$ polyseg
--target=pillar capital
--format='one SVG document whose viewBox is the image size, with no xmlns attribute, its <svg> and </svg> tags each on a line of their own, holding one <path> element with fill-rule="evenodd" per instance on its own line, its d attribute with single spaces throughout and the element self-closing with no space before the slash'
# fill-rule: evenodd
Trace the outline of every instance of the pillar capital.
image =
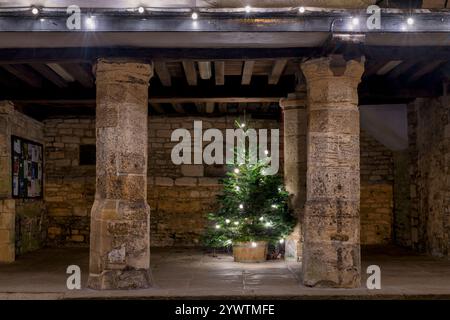
<svg viewBox="0 0 450 320">
<path fill-rule="evenodd" d="M 152 63 L 146 63 L 142 61 L 137 61 L 122 59 L 109 59 L 99 58 L 94 68 L 94 71 L 96 75 L 97 81 L 108 82 L 136 83 L 143 84 L 148 84 L 154 73 Z"/>
<path fill-rule="evenodd" d="M 330 56 L 309 60 L 301 64 L 301 68 L 308 82 L 316 80 L 329 80 L 330 78 L 343 77 L 350 79 L 354 79 L 357 84 L 360 82 L 364 69 L 365 58 L 363 56 L 358 60 L 346 60 L 340 55 L 334 55 Z"/>
<path fill-rule="evenodd" d="M 279 104 L 283 111 L 297 109 L 306 109 L 306 99 L 304 96 L 303 98 L 297 97 L 291 97 L 286 98 L 281 98 Z"/>
<path fill-rule="evenodd" d="M 14 105 L 11 101 L 5 100 L 1 101 L 0 102 L 0 114 L 11 114 L 14 110 Z"/>
</svg>

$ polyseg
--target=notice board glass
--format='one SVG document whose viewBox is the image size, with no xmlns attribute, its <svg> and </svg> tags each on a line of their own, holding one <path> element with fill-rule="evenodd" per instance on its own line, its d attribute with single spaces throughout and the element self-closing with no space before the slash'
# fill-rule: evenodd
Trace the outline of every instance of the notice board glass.
<svg viewBox="0 0 450 320">
<path fill-rule="evenodd" d="M 41 198 L 43 195 L 43 148 L 42 144 L 15 136 L 11 136 L 12 174 L 12 194 L 13 198 Z"/>
</svg>

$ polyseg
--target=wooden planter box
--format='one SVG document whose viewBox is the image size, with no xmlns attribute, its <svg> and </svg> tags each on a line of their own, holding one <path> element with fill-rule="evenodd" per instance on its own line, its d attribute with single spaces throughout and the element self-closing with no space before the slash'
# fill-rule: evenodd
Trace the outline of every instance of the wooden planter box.
<svg viewBox="0 0 450 320">
<path fill-rule="evenodd" d="M 266 261 L 268 249 L 268 243 L 265 241 L 257 241 L 253 242 L 238 242 L 233 244 L 233 254 L 235 262 L 240 262 L 249 263 L 262 262 Z"/>
</svg>

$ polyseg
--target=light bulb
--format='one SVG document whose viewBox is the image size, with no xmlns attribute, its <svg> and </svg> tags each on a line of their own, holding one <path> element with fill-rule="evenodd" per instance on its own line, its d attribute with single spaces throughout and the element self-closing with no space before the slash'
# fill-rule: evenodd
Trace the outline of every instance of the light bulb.
<svg viewBox="0 0 450 320">
<path fill-rule="evenodd" d="M 267 228 L 271 227 L 272 225 L 272 223 L 270 222 L 266 222 L 265 225 Z"/>
<path fill-rule="evenodd" d="M 411 26 L 412 25 L 414 24 L 414 19 L 410 17 L 407 19 L 407 24 Z"/>
<path fill-rule="evenodd" d="M 193 20 L 197 20 L 198 18 L 198 14 L 195 12 L 193 12 L 191 16 L 191 17 Z"/>
<path fill-rule="evenodd" d="M 246 6 L 245 7 L 245 11 L 246 13 L 250 13 L 252 8 L 250 8 L 252 7 L 248 5 Z"/>
<path fill-rule="evenodd" d="M 256 242 L 252 242 L 251 245 L 253 247 L 257 247 L 257 243 Z"/>
<path fill-rule="evenodd" d="M 235 168 L 234 171 L 234 173 L 239 174 L 240 170 L 237 168 Z"/>
<path fill-rule="evenodd" d="M 244 123 L 242 125 L 241 123 L 241 128 L 243 128 L 247 125 Z"/>
<path fill-rule="evenodd" d="M 284 239 L 280 239 L 279 242 L 281 244 L 285 243 L 284 242 Z"/>
<path fill-rule="evenodd" d="M 299 8 L 299 13 L 304 13 L 305 12 L 305 8 L 303 6 Z"/>
<path fill-rule="evenodd" d="M 265 220 L 263 219 L 265 218 L 261 216 L 259 219 L 261 221 Z"/>
<path fill-rule="evenodd" d="M 221 226 L 217 224 L 215 227 L 217 228 L 215 229 L 220 229 L 221 227 Z"/>
<path fill-rule="evenodd" d="M 95 18 L 94 16 L 90 16 L 86 18 L 85 23 L 86 21 L 86 26 L 90 29 L 94 29 L 95 27 L 95 22 L 94 18 Z"/>
<path fill-rule="evenodd" d="M 138 10 L 139 13 L 141 14 L 145 12 L 145 9 L 143 7 L 139 7 Z"/>
<path fill-rule="evenodd" d="M 229 219 L 226 219 L 225 221 L 228 225 L 231 221 Z"/>
<path fill-rule="evenodd" d="M 270 151 L 266 150 L 264 151 L 265 155 L 268 155 L 270 153 L 268 152 Z"/>
<path fill-rule="evenodd" d="M 239 207 L 241 209 L 245 208 L 244 207 L 243 204 L 240 204 Z"/>
<path fill-rule="evenodd" d="M 238 186 L 237 185 L 235 189 L 237 190 L 235 191 L 240 191 L 240 187 Z"/>
<path fill-rule="evenodd" d="M 358 26 L 359 24 L 359 18 L 355 17 L 352 19 L 352 23 L 354 26 Z"/>
<path fill-rule="evenodd" d="M 235 220 L 234 225 L 239 225 L 239 223 L 240 222 L 236 221 Z"/>
<path fill-rule="evenodd" d="M 275 204 L 274 204 L 270 206 L 275 209 L 279 207 Z"/>
<path fill-rule="evenodd" d="M 32 14 L 34 15 L 38 15 L 39 13 L 39 9 L 35 7 L 34 6 L 31 10 Z"/>
</svg>

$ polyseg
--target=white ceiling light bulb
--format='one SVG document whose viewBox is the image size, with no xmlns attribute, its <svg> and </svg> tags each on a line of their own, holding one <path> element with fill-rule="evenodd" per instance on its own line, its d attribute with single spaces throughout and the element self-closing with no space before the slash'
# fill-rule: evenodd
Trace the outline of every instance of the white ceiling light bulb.
<svg viewBox="0 0 450 320">
<path fill-rule="evenodd" d="M 412 25 L 414 24 L 414 19 L 410 17 L 407 19 L 407 24 L 411 26 Z"/>
<path fill-rule="evenodd" d="M 358 26 L 360 22 L 359 19 L 360 18 L 355 17 L 353 18 L 352 19 L 352 25 L 357 26 Z"/>
<path fill-rule="evenodd" d="M 193 20 L 197 20 L 198 18 L 198 14 L 195 12 L 193 12 L 191 16 L 191 17 Z"/>
<path fill-rule="evenodd" d="M 145 10 L 142 6 L 138 8 L 138 12 L 142 14 L 143 12 L 144 14 Z"/>
<path fill-rule="evenodd" d="M 251 6 L 247 5 L 246 7 L 245 5 L 245 11 L 246 13 L 250 13 L 252 9 Z"/>
<path fill-rule="evenodd" d="M 90 16 L 86 18 L 85 23 L 86 21 L 86 26 L 90 29 L 94 29 L 95 27 L 95 19 L 94 21 L 95 17 L 94 16 Z"/>
<path fill-rule="evenodd" d="M 34 15 L 38 15 L 39 13 L 39 9 L 35 7 L 34 6 L 31 10 L 32 14 Z"/>
<path fill-rule="evenodd" d="M 304 13 L 305 12 L 305 8 L 303 6 L 299 8 L 299 13 Z"/>
</svg>

